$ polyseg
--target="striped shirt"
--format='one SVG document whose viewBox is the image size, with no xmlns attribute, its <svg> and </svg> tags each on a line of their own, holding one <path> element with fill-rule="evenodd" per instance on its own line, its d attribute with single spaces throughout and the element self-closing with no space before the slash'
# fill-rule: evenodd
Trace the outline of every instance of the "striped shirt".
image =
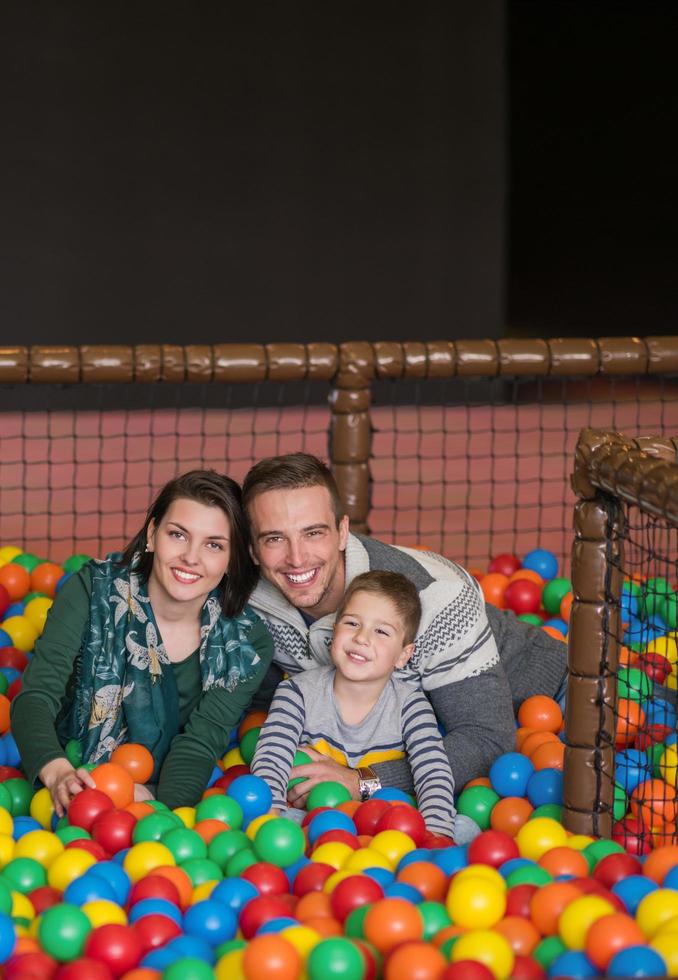
<svg viewBox="0 0 678 980">
<path fill-rule="evenodd" d="M 373 708 L 359 724 L 349 725 L 344 722 L 333 692 L 334 667 L 324 667 L 297 674 L 278 686 L 266 721 L 261 730 L 251 768 L 252 773 L 264 779 L 272 790 L 274 807 L 287 807 L 287 786 L 295 752 L 301 746 L 309 745 L 340 763 L 353 768 L 406 757 L 412 772 L 418 806 L 429 831 L 453 837 L 456 811 L 453 803 L 454 781 L 432 707 L 422 691 L 399 679 L 391 677 Z"/>
</svg>

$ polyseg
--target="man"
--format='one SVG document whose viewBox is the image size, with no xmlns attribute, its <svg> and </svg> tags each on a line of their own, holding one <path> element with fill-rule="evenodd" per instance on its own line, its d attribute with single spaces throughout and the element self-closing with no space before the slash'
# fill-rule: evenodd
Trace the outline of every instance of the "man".
<svg viewBox="0 0 678 980">
<path fill-rule="evenodd" d="M 402 572 L 416 584 L 422 606 L 422 618 L 415 642 L 415 653 L 399 675 L 424 689 L 445 732 L 444 740 L 458 792 L 469 779 L 486 774 L 495 757 L 514 748 L 514 718 L 512 696 L 505 665 L 522 685 L 521 699 L 529 693 L 556 693 L 565 675 L 564 647 L 542 633 L 485 605 L 477 581 L 462 568 L 437 554 L 388 545 L 371 538 L 351 534 L 334 479 L 327 467 L 312 455 L 297 453 L 263 460 L 253 466 L 243 483 L 243 502 L 251 523 L 253 557 L 260 570 L 260 580 L 249 601 L 266 622 L 275 643 L 274 663 L 289 674 L 329 663 L 334 615 L 348 583 L 360 573 L 375 569 Z M 343 783 L 356 799 L 365 798 L 381 784 L 412 790 L 411 772 L 403 760 L 386 761 L 365 770 L 350 770 L 311 751 L 313 763 L 295 768 L 294 775 L 307 777 L 290 791 L 290 802 L 301 806 L 315 784 L 329 779 Z M 544 662 L 531 667 L 536 647 Z M 505 650 L 500 661 L 494 630 Z"/>
</svg>

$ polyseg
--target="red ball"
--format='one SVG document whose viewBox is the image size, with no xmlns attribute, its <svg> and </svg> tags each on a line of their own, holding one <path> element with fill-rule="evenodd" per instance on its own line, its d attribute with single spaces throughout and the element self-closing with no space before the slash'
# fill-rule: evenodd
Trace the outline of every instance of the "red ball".
<svg viewBox="0 0 678 980">
<path fill-rule="evenodd" d="M 659 724 L 653 724 L 644 729 L 637 734 L 633 744 L 635 748 L 646 751 L 650 746 L 658 743 L 662 743 L 674 731 L 671 727 Z"/>
<path fill-rule="evenodd" d="M 391 807 L 388 801 L 379 799 L 372 799 L 363 803 L 358 807 L 353 815 L 353 820 L 355 824 L 359 835 L 363 835 L 374 836 L 378 822 L 381 818 Z"/>
<path fill-rule="evenodd" d="M 330 900 L 332 911 L 336 919 L 343 923 L 351 912 L 358 908 L 384 898 L 384 891 L 377 881 L 366 875 L 351 875 L 338 883 L 332 892 Z"/>
<path fill-rule="evenodd" d="M 547 974 L 537 961 L 530 956 L 520 955 L 516 954 L 514 958 L 514 964 L 511 974 L 511 980 L 546 980 Z"/>
<path fill-rule="evenodd" d="M 503 863 L 520 855 L 518 846 L 513 838 L 505 832 L 496 830 L 485 830 L 469 844 L 468 857 L 469 864 L 487 864 L 498 869 Z"/>
<path fill-rule="evenodd" d="M 518 615 L 539 612 L 542 594 L 542 586 L 528 579 L 518 579 L 508 585 L 504 594 L 505 606 Z"/>
<path fill-rule="evenodd" d="M 181 907 L 181 897 L 175 884 L 167 878 L 157 875 L 150 874 L 136 882 L 131 889 L 128 901 L 130 907 L 143 899 L 156 898 L 167 900 L 179 908 Z"/>
<path fill-rule="evenodd" d="M 57 962 L 45 953 L 41 951 L 33 951 L 24 953 L 11 957 L 4 966 L 3 980 L 51 980 L 59 966 Z"/>
<path fill-rule="evenodd" d="M 224 790 L 225 791 L 238 776 L 250 774 L 250 770 L 249 766 L 242 764 L 238 764 L 228 768 L 223 775 L 216 780 L 213 786 Z"/>
<path fill-rule="evenodd" d="M 666 677 L 672 672 L 672 666 L 669 660 L 664 656 L 658 653 L 650 652 L 641 654 L 637 663 L 637 667 L 653 680 L 663 686 Z"/>
<path fill-rule="evenodd" d="M 3 782 L 7 780 L 17 778 L 24 779 L 25 775 L 19 770 L 14 767 L 6 766 L 0 766 L 0 782 Z"/>
<path fill-rule="evenodd" d="M 87 839 L 76 839 L 66 844 L 64 849 L 77 849 L 86 851 L 91 854 L 99 861 L 106 861 L 110 856 L 99 843 L 93 840 Z"/>
<path fill-rule="evenodd" d="M 258 890 L 261 896 L 276 896 L 285 894 L 289 889 L 289 884 L 283 869 L 266 862 L 258 862 L 242 871 L 241 877 L 251 882 Z"/>
<path fill-rule="evenodd" d="M 0 584 L 0 620 L 5 619 L 5 613 L 11 604 L 12 600 L 7 590 L 4 585 Z M 7 664 L 2 666 L 8 666 Z"/>
<path fill-rule="evenodd" d="M 631 875 L 642 874 L 642 866 L 638 859 L 627 853 L 612 853 L 601 859 L 596 865 L 592 874 L 593 878 L 610 890 L 617 882 Z"/>
<path fill-rule="evenodd" d="M 505 575 L 509 578 L 518 570 L 522 567 L 519 558 L 512 554 L 505 553 L 497 556 L 492 559 L 488 567 L 488 573 L 497 573 Z"/>
<path fill-rule="evenodd" d="M 107 811 L 113 810 L 113 803 L 109 796 L 96 789 L 86 788 L 77 794 L 71 801 L 68 808 L 68 820 L 71 825 L 79 827 L 89 832 L 97 818 Z"/>
<path fill-rule="evenodd" d="M 136 922 L 133 927 L 142 945 L 143 955 L 154 949 L 164 946 L 172 939 L 181 934 L 181 928 L 173 919 L 161 914 L 150 914 L 143 917 Z"/>
<path fill-rule="evenodd" d="M 641 856 L 649 854 L 652 848 L 652 840 L 650 832 L 642 820 L 632 817 L 627 817 L 613 824 L 611 838 L 616 842 L 622 845 L 629 854 Z"/>
<path fill-rule="evenodd" d="M 278 896 L 259 896 L 247 902 L 240 913 L 239 926 L 244 938 L 248 939 L 252 938 L 260 927 L 266 922 L 278 917 L 287 917 L 290 911 L 288 903 Z"/>
<path fill-rule="evenodd" d="M 359 939 L 352 937 L 353 944 L 358 947 L 363 957 L 365 969 L 362 980 L 376 980 L 379 974 L 380 962 L 378 964 L 376 949 L 364 940 Z"/>
<path fill-rule="evenodd" d="M 6 692 L 6 696 L 10 702 L 19 694 L 22 688 L 22 677 L 16 677 L 9 686 Z"/>
<path fill-rule="evenodd" d="M 96 818 L 91 828 L 92 837 L 97 842 L 110 854 L 114 854 L 121 850 L 131 847 L 133 831 L 137 821 L 131 813 L 123 810 L 107 810 Z"/>
<path fill-rule="evenodd" d="M 333 866 L 320 862 L 312 862 L 302 868 L 295 877 L 293 887 L 293 894 L 300 898 L 312 891 L 322 892 L 325 881 L 336 871 Z"/>
<path fill-rule="evenodd" d="M 314 842 L 313 847 L 315 848 L 324 843 L 333 842 L 338 842 L 345 843 L 354 850 L 359 849 L 361 845 L 355 834 L 340 828 L 328 830 L 321 834 Z"/>
<path fill-rule="evenodd" d="M 13 647 L 5 647 L 0 650 L 0 667 L 5 668 L 11 668 L 23 672 L 28 663 L 28 658 L 24 652 Z"/>
<path fill-rule="evenodd" d="M 458 960 L 457 962 L 448 964 L 445 969 L 439 976 L 438 980 L 495 980 L 495 976 L 493 972 L 483 964 L 475 960 Z"/>
<path fill-rule="evenodd" d="M 85 954 L 107 965 L 114 976 L 118 977 L 135 967 L 143 955 L 143 948 L 141 940 L 135 931 L 133 927 L 119 924 L 107 924 L 94 929 L 88 936 L 85 946 Z"/>
<path fill-rule="evenodd" d="M 54 980 L 110 980 L 114 975 L 105 963 L 96 960 L 89 957 L 83 957 L 68 963 L 62 965 L 54 975 Z"/>
<path fill-rule="evenodd" d="M 531 884 L 520 884 L 508 889 L 506 895 L 506 916 L 518 916 L 529 919 L 531 918 L 530 911 L 530 902 L 533 896 L 538 890 L 538 886 Z"/>
<path fill-rule="evenodd" d="M 388 830 L 398 830 L 410 837 L 417 847 L 422 846 L 427 833 L 425 822 L 420 813 L 413 807 L 408 804 L 398 804 L 390 807 L 380 818 L 376 826 L 375 834 Z"/>
<path fill-rule="evenodd" d="M 62 903 L 63 898 L 62 893 L 58 890 L 49 886 L 42 886 L 35 889 L 27 895 L 35 910 L 36 915 L 40 915 L 42 912 L 56 904 Z"/>
</svg>

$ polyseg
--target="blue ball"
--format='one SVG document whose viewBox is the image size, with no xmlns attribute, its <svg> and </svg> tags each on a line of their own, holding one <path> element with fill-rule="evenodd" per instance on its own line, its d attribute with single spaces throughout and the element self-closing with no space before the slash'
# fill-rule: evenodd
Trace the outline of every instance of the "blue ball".
<svg viewBox="0 0 678 980">
<path fill-rule="evenodd" d="M 524 797 L 528 783 L 535 770 L 533 763 L 523 754 L 516 752 L 507 752 L 498 757 L 492 765 L 489 772 L 489 778 L 493 789 L 502 797 Z"/>
<path fill-rule="evenodd" d="M 195 903 L 188 908 L 184 915 L 184 930 L 186 934 L 205 941 L 214 947 L 235 937 L 237 929 L 237 919 L 235 913 L 221 902 L 209 899 Z"/>
<path fill-rule="evenodd" d="M 317 839 L 324 833 L 331 830 L 344 830 L 352 834 L 357 835 L 357 829 L 355 824 L 351 817 L 341 811 L 332 809 L 320 812 L 309 822 L 307 830 L 309 843 L 314 844 Z"/>
<path fill-rule="evenodd" d="M 35 830 L 41 830 L 43 829 L 41 824 L 33 818 L 29 816 L 18 816 L 14 818 L 12 835 L 14 840 L 17 841 L 26 834 Z"/>
<path fill-rule="evenodd" d="M 547 580 L 555 578 L 558 573 L 558 561 L 555 555 L 551 552 L 541 548 L 537 548 L 529 552 L 525 557 L 522 564 L 523 568 L 532 570 L 540 575 L 542 579 Z"/>
<path fill-rule="evenodd" d="M 526 792 L 528 800 L 535 808 L 545 804 L 563 805 L 563 773 L 558 770 L 549 768 L 535 771 L 528 781 Z"/>
<path fill-rule="evenodd" d="M 259 777 L 249 774 L 237 777 L 227 788 L 227 795 L 236 801 L 242 809 L 245 826 L 255 818 L 266 813 L 271 809 L 272 801 L 272 793 L 266 782 Z"/>
<path fill-rule="evenodd" d="M 394 881 L 384 887 L 384 898 L 402 898 L 413 904 L 420 904 L 423 900 L 423 895 L 413 886 L 407 883 L 403 882 Z"/>
<path fill-rule="evenodd" d="M 638 906 L 643 898 L 649 893 L 654 891 L 659 887 L 656 882 L 643 875 L 630 875 L 621 879 L 612 886 L 611 890 L 623 903 L 631 916 L 635 916 Z"/>
<path fill-rule="evenodd" d="M 663 977 L 667 975 L 666 965 L 662 956 L 649 946 L 639 945 L 629 947 L 619 952 L 612 958 L 607 967 L 607 975 L 612 978 Z"/>
<path fill-rule="evenodd" d="M 534 866 L 535 862 L 529 859 L 521 857 L 514 857 L 502 863 L 498 869 L 501 875 L 506 878 L 513 872 L 527 866 Z"/>
<path fill-rule="evenodd" d="M 113 889 L 116 895 L 117 902 L 121 905 L 125 905 L 129 896 L 131 889 L 131 881 L 127 873 L 118 862 L 113 860 L 109 861 L 99 862 L 88 869 L 87 873 L 102 876 Z M 128 848 L 118 853 L 127 853 Z"/>
<path fill-rule="evenodd" d="M 3 618 L 6 619 L 15 616 L 23 615 L 25 610 L 25 603 L 18 601 L 11 604 L 6 610 Z"/>
<path fill-rule="evenodd" d="M 21 676 L 21 672 L 14 668 L 6 667 L 1 667 L 0 671 L 6 678 L 9 684 Z M 0 634 L 4 631 L 0 630 Z"/>
<path fill-rule="evenodd" d="M 188 958 L 195 958 L 203 960 L 211 965 L 215 962 L 215 956 L 212 947 L 205 941 L 194 936 L 183 935 L 176 937 L 169 942 L 165 948 L 171 955 L 173 959 L 169 962 L 174 962 L 179 959 Z"/>
<path fill-rule="evenodd" d="M 627 622 L 632 618 L 638 618 L 639 608 L 637 596 L 633 593 L 629 582 L 624 582 L 622 589 L 620 606 L 621 608 L 623 621 Z"/>
<path fill-rule="evenodd" d="M 415 801 L 411 795 L 394 787 L 382 787 L 373 794 L 371 798 L 374 799 L 380 799 L 390 801 L 401 801 L 412 805 Z"/>
<path fill-rule="evenodd" d="M 676 725 L 677 715 L 676 710 L 671 703 L 659 697 L 653 697 L 643 702 L 642 706 L 645 712 L 645 722 L 646 726 L 655 725 L 655 724 L 664 725 L 675 730 Z"/>
<path fill-rule="evenodd" d="M 230 909 L 237 915 L 247 902 L 259 896 L 259 891 L 251 882 L 241 878 L 229 878 L 221 881 L 213 890 L 210 896 L 212 900 L 218 901 Z"/>
<path fill-rule="evenodd" d="M 13 641 L 9 634 L 5 630 L 0 629 L 0 648 L 10 647 L 13 646 Z"/>
<path fill-rule="evenodd" d="M 629 621 L 623 636 L 623 642 L 625 646 L 644 645 L 657 638 L 657 633 L 641 620 L 632 617 Z"/>
<path fill-rule="evenodd" d="M 113 886 L 100 875 L 84 873 L 81 877 L 77 878 L 68 885 L 63 896 L 63 902 L 79 906 L 91 901 L 100 900 L 106 900 L 118 904 L 118 898 Z"/>
<path fill-rule="evenodd" d="M 554 617 L 549 619 L 544 622 L 543 626 L 548 626 L 558 630 L 564 635 L 566 636 L 569 628 L 567 623 L 559 617 Z"/>
<path fill-rule="evenodd" d="M 678 865 L 676 865 L 666 874 L 662 886 L 664 888 L 669 888 L 678 891 Z"/>
<path fill-rule="evenodd" d="M 256 931 L 256 935 L 269 934 L 274 934 L 279 932 L 286 928 L 299 925 L 299 920 L 289 917 L 280 916 L 269 920 L 263 923 Z"/>
<path fill-rule="evenodd" d="M 640 783 L 652 777 L 652 767 L 646 752 L 638 749 L 629 749 L 615 754 L 615 780 L 629 796 Z"/>
<path fill-rule="evenodd" d="M 415 848 L 415 849 L 405 854 L 398 863 L 397 867 L 397 871 L 400 871 L 412 863 L 423 861 L 427 862 L 431 860 L 431 850 L 426 848 Z"/>
<path fill-rule="evenodd" d="M 468 844 L 460 846 L 446 848 L 434 849 L 431 853 L 431 858 L 432 862 L 442 869 L 446 874 L 450 876 L 462 868 L 468 866 Z"/>
<path fill-rule="evenodd" d="M 310 859 L 303 855 L 294 863 L 283 869 L 288 881 L 290 891 L 292 891 L 295 879 L 302 868 L 311 863 Z"/>
<path fill-rule="evenodd" d="M 12 767 L 17 768 L 21 765 L 21 757 L 13 735 L 8 731 L 2 738 L 3 751 L 6 759 L 5 764 Z"/>
<path fill-rule="evenodd" d="M 4 913 L 0 913 L 0 963 L 4 963 L 9 959 L 13 952 L 16 945 L 16 936 L 14 923 L 11 917 Z"/>
<path fill-rule="evenodd" d="M 570 980 L 579 980 L 584 978 L 601 976 L 584 952 L 569 950 L 556 957 L 551 964 L 547 972 L 548 977 L 566 977 Z"/>
<path fill-rule="evenodd" d="M 65 572 L 57 581 L 55 588 L 55 593 L 58 593 L 65 584 L 73 574 L 72 572 Z"/>
<path fill-rule="evenodd" d="M 362 873 L 378 883 L 384 888 L 388 885 L 395 881 L 395 874 L 390 870 L 380 867 L 366 868 Z"/>
<path fill-rule="evenodd" d="M 207 784 L 208 788 L 214 785 L 214 784 L 223 774 L 222 770 L 217 766 L 215 766 L 210 776 Z"/>
<path fill-rule="evenodd" d="M 137 901 L 130 909 L 128 915 L 128 920 L 131 925 L 135 922 L 148 915 L 162 915 L 171 919 L 179 925 L 183 924 L 181 912 L 177 906 L 172 902 L 166 899 L 158 898 L 147 898 Z"/>
</svg>

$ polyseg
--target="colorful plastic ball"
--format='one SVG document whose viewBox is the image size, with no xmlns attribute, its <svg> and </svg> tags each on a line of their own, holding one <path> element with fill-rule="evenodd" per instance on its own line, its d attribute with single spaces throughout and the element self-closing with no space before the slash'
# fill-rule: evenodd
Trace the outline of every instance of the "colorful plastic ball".
<svg viewBox="0 0 678 980">
<path fill-rule="evenodd" d="M 286 868 L 293 864 L 303 855 L 306 843 L 304 833 L 300 826 L 292 821 L 279 817 L 262 825 L 257 831 L 254 841 L 254 850 L 261 861 L 270 863 L 282 868 Z"/>
<path fill-rule="evenodd" d="M 506 890 L 486 878 L 470 877 L 456 878 L 451 882 L 446 904 L 449 915 L 454 923 L 469 929 L 489 929 L 502 919 L 506 910 Z"/>
<path fill-rule="evenodd" d="M 53 860 L 48 869 L 47 877 L 50 886 L 64 892 L 68 886 L 74 879 L 79 877 L 97 862 L 94 856 L 81 849 L 67 849 Z"/>
<path fill-rule="evenodd" d="M 551 552 L 545 549 L 537 548 L 525 555 L 522 563 L 522 567 L 533 571 L 540 575 L 545 581 L 553 579 L 558 575 L 558 561 L 555 555 Z"/>
<path fill-rule="evenodd" d="M 78 826 L 90 832 L 95 821 L 103 814 L 114 809 L 113 800 L 106 794 L 98 789 L 86 788 L 72 798 L 68 808 L 68 819 L 71 826 Z"/>
<path fill-rule="evenodd" d="M 586 935 L 590 927 L 598 919 L 613 914 L 615 910 L 611 902 L 598 895 L 590 894 L 574 900 L 563 910 L 558 922 L 558 935 L 569 950 L 584 950 L 586 941 Z"/>
<path fill-rule="evenodd" d="M 514 839 L 519 829 L 527 822 L 534 809 L 527 799 L 516 797 L 506 797 L 499 800 L 491 810 L 490 825 L 493 830 L 505 833 Z"/>
<path fill-rule="evenodd" d="M 191 906 L 186 912 L 184 918 L 184 929 L 187 934 L 195 936 L 206 941 L 212 946 L 216 946 L 235 937 L 237 929 L 236 913 L 218 900 L 211 899 L 199 902 Z"/>
<path fill-rule="evenodd" d="M 379 832 L 375 834 L 370 843 L 369 850 L 374 851 L 386 858 L 390 862 L 392 869 L 396 867 L 404 855 L 415 849 L 415 844 L 409 836 L 401 831 L 393 829 Z"/>
<path fill-rule="evenodd" d="M 43 632 L 49 610 L 53 604 L 53 599 L 41 596 L 37 596 L 26 604 L 24 612 L 25 617 L 31 624 L 39 636 Z"/>
<path fill-rule="evenodd" d="M 651 948 L 661 956 L 665 963 L 667 975 L 673 977 L 678 976 L 678 944 L 675 932 L 663 932 L 658 934 L 651 940 L 650 944 Z"/>
<path fill-rule="evenodd" d="M 116 808 L 122 809 L 134 800 L 134 779 L 125 769 L 113 763 L 105 763 L 94 768 L 91 773 L 96 788 L 108 796 Z"/>
<path fill-rule="evenodd" d="M 182 915 L 179 909 L 175 903 L 165 898 L 143 898 L 132 905 L 129 911 L 129 923 L 134 924 L 143 918 L 148 915 L 162 915 L 178 924 L 182 923 Z"/>
<path fill-rule="evenodd" d="M 653 891 L 657 890 L 658 884 L 645 876 L 640 874 L 635 874 L 622 879 L 612 886 L 611 891 L 615 895 L 620 899 L 630 914 L 635 916 L 640 901 L 648 894 Z"/>
<path fill-rule="evenodd" d="M 636 920 L 648 940 L 653 938 L 662 925 L 678 915 L 678 892 L 667 888 L 658 888 L 642 898 L 636 910 Z"/>
<path fill-rule="evenodd" d="M 640 927 L 631 916 L 621 913 L 615 913 L 596 920 L 587 931 L 585 950 L 590 961 L 600 970 L 604 972 L 612 959 L 617 953 L 626 948 L 641 944 L 645 941 L 645 937 Z"/>
<path fill-rule="evenodd" d="M 244 775 L 236 778 L 229 787 L 227 795 L 237 802 L 242 811 L 244 825 L 256 817 L 268 812 L 271 808 L 272 800 L 271 790 L 263 779 L 252 775 Z M 217 799 L 216 795 L 210 799 Z"/>
<path fill-rule="evenodd" d="M 240 912 L 239 921 L 239 927 L 245 939 L 251 939 L 264 922 L 277 917 L 286 917 L 289 912 L 289 906 L 280 895 L 258 895 L 245 903 Z"/>
<path fill-rule="evenodd" d="M 480 582 L 481 588 L 485 601 L 501 609 L 506 607 L 504 600 L 504 596 L 509 583 L 509 576 L 499 572 L 491 572 L 483 576 Z"/>
<path fill-rule="evenodd" d="M 131 887 L 131 882 L 129 877 L 125 870 L 118 864 L 112 861 L 98 862 L 89 868 L 88 874 L 95 876 L 101 876 L 114 890 L 118 903 L 124 905 L 127 901 Z"/>
<path fill-rule="evenodd" d="M 118 898 L 112 886 L 104 878 L 88 873 L 73 880 L 68 886 L 63 894 L 63 900 L 68 903 L 80 906 L 92 901 L 103 900 L 115 902 Z"/>
<path fill-rule="evenodd" d="M 389 803 L 385 800 L 373 798 L 361 804 L 356 810 L 353 818 L 358 834 L 373 836 L 380 818 L 390 807 Z"/>
<path fill-rule="evenodd" d="M 569 579 L 561 577 L 556 577 L 546 582 L 543 590 L 542 601 L 545 610 L 554 616 L 559 615 L 562 602 L 566 595 L 571 592 L 572 585 Z"/>
<path fill-rule="evenodd" d="M 589 977 L 596 977 L 600 975 L 597 969 L 584 952 L 576 950 L 567 950 L 556 957 L 551 964 L 548 971 L 548 977 L 566 977 L 572 980 L 584 980 Z"/>
<path fill-rule="evenodd" d="M 489 777 L 493 790 L 501 797 L 521 797 L 525 795 L 530 778 L 534 773 L 534 767 L 528 758 L 516 751 L 503 754 L 496 759 L 490 768 Z"/>
<path fill-rule="evenodd" d="M 154 767 L 154 758 L 146 746 L 135 743 L 124 743 L 116 748 L 111 756 L 111 762 L 125 769 L 132 777 L 134 782 L 142 784 L 148 782 L 152 775 Z"/>
<path fill-rule="evenodd" d="M 170 850 L 161 843 L 153 841 L 148 841 L 133 846 L 125 855 L 123 862 L 123 868 L 133 883 L 161 866 L 174 865 L 175 860 Z"/>
<path fill-rule="evenodd" d="M 527 783 L 526 794 L 528 799 L 533 806 L 538 807 L 548 804 L 562 805 L 563 799 L 563 772 L 557 769 L 544 768 L 534 772 Z"/>
<path fill-rule="evenodd" d="M 119 924 L 107 924 L 94 929 L 87 939 L 85 946 L 86 955 L 108 966 L 114 976 L 120 976 L 135 967 L 139 962 L 143 954 L 143 948 L 140 940 L 135 930 L 128 926 Z"/>
<path fill-rule="evenodd" d="M 509 583 L 504 593 L 503 600 L 506 607 L 518 615 L 537 613 L 541 604 L 542 589 L 540 585 L 528 579 L 520 578 Z"/>
<path fill-rule="evenodd" d="M 666 976 L 666 965 L 662 956 L 650 947 L 645 945 L 637 945 L 625 949 L 617 953 L 610 961 L 607 967 L 607 976 L 613 978 L 646 977 L 659 977 Z"/>
<path fill-rule="evenodd" d="M 507 553 L 503 553 L 492 558 L 488 566 L 488 573 L 499 573 L 507 577 L 509 577 L 521 567 L 520 559 L 513 554 Z"/>
<path fill-rule="evenodd" d="M 319 806 L 335 807 L 342 803 L 351 799 L 350 791 L 340 783 L 333 781 L 324 781 L 316 785 L 309 794 L 306 805 L 308 810 L 312 810 Z"/>
<path fill-rule="evenodd" d="M 438 980 L 446 966 L 446 960 L 443 954 L 438 949 L 423 942 L 410 942 L 402 945 L 393 951 L 388 958 L 384 975 L 386 980 L 432 980 Z"/>
<path fill-rule="evenodd" d="M 497 932 L 478 929 L 461 935 L 452 949 L 452 959 L 453 963 L 465 960 L 475 960 L 488 967 L 496 980 L 508 980 L 514 964 L 514 953 L 508 941 Z"/>
<path fill-rule="evenodd" d="M 38 938 L 43 950 L 55 959 L 63 962 L 75 959 L 81 955 L 84 949 L 86 940 L 91 930 L 91 924 L 85 913 L 77 906 L 62 903 L 47 909 L 41 916 L 38 926 Z"/>
<path fill-rule="evenodd" d="M 22 600 L 28 593 L 30 586 L 30 575 L 26 568 L 14 562 L 10 562 L 0 567 L 0 585 L 2 585 L 13 602 Z"/>
<path fill-rule="evenodd" d="M 98 899 L 84 903 L 80 906 L 87 916 L 93 928 L 97 928 L 103 925 L 112 924 L 126 925 L 128 920 L 124 909 L 114 901 L 102 899 Z"/>
<path fill-rule="evenodd" d="M 2 628 L 5 633 L 9 635 L 12 645 L 23 652 L 32 651 L 39 634 L 37 629 L 29 619 L 22 615 L 9 617 L 3 621 Z M 0 568 L 0 573 L 4 570 Z"/>
<path fill-rule="evenodd" d="M 307 826 L 307 830 L 308 840 L 310 844 L 314 844 L 320 836 L 329 831 L 336 830 L 342 830 L 346 831 L 350 834 L 357 836 L 358 831 L 354 820 L 346 814 L 337 810 L 324 810 L 314 816 Z"/>
<path fill-rule="evenodd" d="M 365 938 L 384 955 L 403 942 L 421 939 L 423 934 L 423 920 L 416 906 L 401 898 L 385 898 L 372 905 L 365 918 L 364 923 Z"/>
<path fill-rule="evenodd" d="M 515 839 L 519 849 L 521 856 L 537 861 L 547 851 L 553 848 L 566 845 L 567 834 L 561 823 L 548 817 L 537 817 L 526 822 L 519 830 Z"/>
<path fill-rule="evenodd" d="M 441 976 L 442 980 L 495 980 L 495 975 L 488 967 L 476 960 L 468 959 L 467 959 L 448 964 Z"/>
<path fill-rule="evenodd" d="M 460 795 L 457 804 L 458 812 L 471 818 L 482 830 L 486 830 L 490 827 L 491 813 L 493 808 L 500 798 L 494 790 L 483 786 L 475 786 L 464 790 Z"/>
<path fill-rule="evenodd" d="M 238 830 L 242 827 L 245 816 L 245 812 L 237 797 L 238 792 L 251 801 L 246 818 L 248 823 L 262 813 L 254 813 L 253 809 L 258 793 L 265 793 L 258 783 L 241 783 L 236 780 L 230 787 L 228 794 L 215 794 L 200 801 L 195 809 L 195 818 L 196 824 L 206 820 L 217 820 L 223 822 L 232 830 Z M 238 778 L 255 780 L 259 778 L 247 776 Z M 231 792 L 232 786 L 236 786 L 235 793 Z"/>
<path fill-rule="evenodd" d="M 420 813 L 412 806 L 405 804 L 397 804 L 390 807 L 380 818 L 375 829 L 375 834 L 390 830 L 398 830 L 410 837 L 416 846 L 420 846 L 425 840 L 427 832 L 424 820 Z"/>
<path fill-rule="evenodd" d="M 513 838 L 505 832 L 494 830 L 487 830 L 478 835 L 468 846 L 468 859 L 471 864 L 486 864 L 497 869 L 508 861 L 519 856 L 519 849 Z"/>
<path fill-rule="evenodd" d="M 557 733 L 561 728 L 563 719 L 562 712 L 556 701 L 544 695 L 533 695 L 525 700 L 521 705 L 518 712 L 518 720 L 520 725 L 533 731 Z"/>
</svg>

